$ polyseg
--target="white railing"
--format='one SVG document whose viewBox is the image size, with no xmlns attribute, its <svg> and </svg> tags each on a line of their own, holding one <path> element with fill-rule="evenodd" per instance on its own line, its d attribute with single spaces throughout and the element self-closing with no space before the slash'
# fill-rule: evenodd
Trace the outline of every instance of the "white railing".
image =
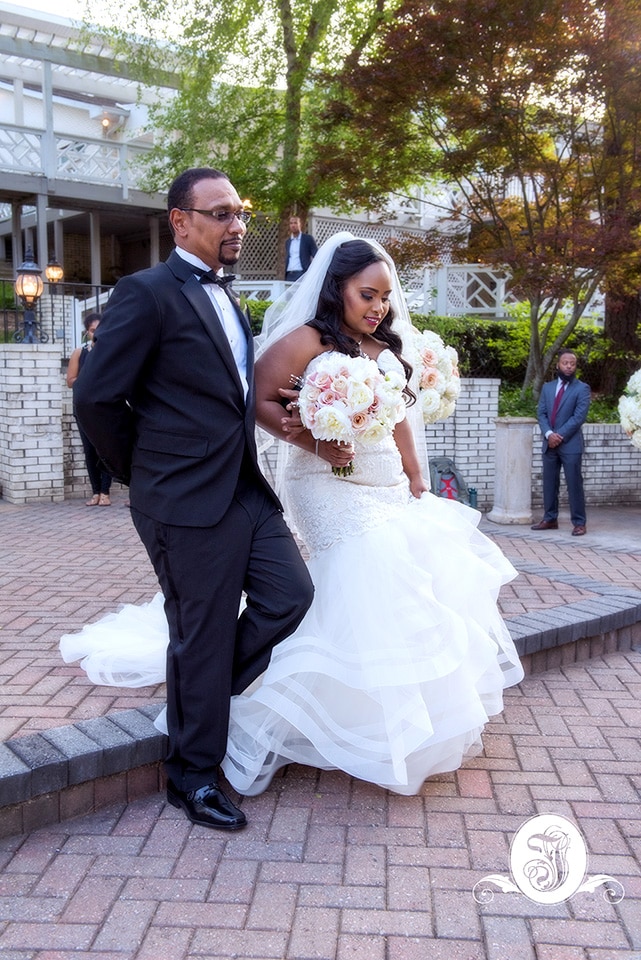
<svg viewBox="0 0 641 960">
<path fill-rule="evenodd" d="M 507 271 L 494 271 L 487 267 L 476 264 L 451 264 L 443 266 L 426 268 L 422 276 L 404 285 L 404 292 L 409 309 L 416 314 L 447 316 L 471 315 L 498 318 L 507 316 L 506 305 L 517 300 L 507 289 L 509 278 Z M 248 299 L 273 301 L 290 285 L 283 281 L 252 281 L 239 279 L 234 284 L 234 289 Z"/>
<path fill-rule="evenodd" d="M 506 305 L 517 301 L 507 288 L 510 277 L 509 272 L 505 270 L 495 270 L 479 264 L 449 264 L 426 270 L 423 286 L 424 301 L 422 311 L 416 308 L 417 312 L 434 313 L 440 316 L 453 316 L 468 315 L 494 317 L 507 316 Z"/>
<path fill-rule="evenodd" d="M 61 134 L 3 123 L 0 127 L 0 169 L 8 172 L 41 174 L 47 177 L 119 186 L 125 190 L 137 184 L 136 165 L 140 158 L 150 148 L 121 141 Z"/>
</svg>

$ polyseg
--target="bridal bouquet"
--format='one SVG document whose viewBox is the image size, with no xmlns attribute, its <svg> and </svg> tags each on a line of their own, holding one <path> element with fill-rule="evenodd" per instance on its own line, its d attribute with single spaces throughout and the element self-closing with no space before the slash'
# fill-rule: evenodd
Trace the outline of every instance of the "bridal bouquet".
<svg viewBox="0 0 641 960">
<path fill-rule="evenodd" d="M 403 392 L 405 381 L 402 375 L 394 371 L 383 374 L 372 359 L 361 357 L 351 357 L 334 352 L 328 352 L 322 356 L 302 382 L 298 401 L 301 421 L 315 439 L 351 443 L 355 441 L 365 444 L 374 444 L 393 431 L 395 424 L 403 419 L 405 410 Z M 346 476 L 353 472 L 353 462 L 345 467 L 331 467 L 334 474 Z"/>
<path fill-rule="evenodd" d="M 419 398 L 425 423 L 429 424 L 448 418 L 454 411 L 457 399 L 460 393 L 460 381 L 458 367 L 458 355 L 455 349 L 445 345 L 440 336 L 433 331 L 425 330 L 421 331 L 415 330 L 414 346 L 415 356 L 412 361 L 413 366 L 418 369 L 419 379 Z"/>
<path fill-rule="evenodd" d="M 641 450 L 641 370 L 637 370 L 630 378 L 626 386 L 624 395 L 620 398 L 618 407 L 621 425 L 635 447 Z"/>
</svg>

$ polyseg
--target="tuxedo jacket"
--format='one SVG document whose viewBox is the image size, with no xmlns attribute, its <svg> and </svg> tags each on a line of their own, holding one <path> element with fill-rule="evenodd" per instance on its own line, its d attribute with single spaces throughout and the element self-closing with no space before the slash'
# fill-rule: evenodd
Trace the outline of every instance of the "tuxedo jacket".
<svg viewBox="0 0 641 960">
<path fill-rule="evenodd" d="M 587 417 L 591 397 L 590 386 L 574 378 L 567 386 L 556 416 L 554 427 L 549 423 L 555 399 L 558 377 L 544 385 L 541 392 L 537 410 L 538 421 L 543 435 L 543 452 L 549 447 L 544 434 L 551 430 L 563 436 L 563 444 L 558 449 L 570 454 L 583 453 L 583 437 L 581 428 Z"/>
<path fill-rule="evenodd" d="M 300 258 L 303 271 L 306 271 L 309 267 L 313 258 L 317 252 L 317 246 L 313 237 L 309 234 L 301 233 L 300 238 Z M 287 267 L 291 242 L 291 237 L 286 240 L 285 250 L 286 254 L 285 261 L 285 269 L 287 272 Z"/>
<path fill-rule="evenodd" d="M 229 343 L 213 304 L 187 262 L 173 251 L 166 262 L 119 280 L 104 311 L 93 347 L 74 386 L 75 409 L 80 423 L 112 474 L 130 487 L 130 506 L 161 522 L 184 526 L 209 526 L 217 523 L 229 507 L 242 471 L 254 472 L 279 508 L 278 500 L 258 469 L 255 441 L 255 403 L 252 336 L 247 320 L 239 310 L 247 338 L 247 377 L 250 389 L 246 398 Z"/>
</svg>

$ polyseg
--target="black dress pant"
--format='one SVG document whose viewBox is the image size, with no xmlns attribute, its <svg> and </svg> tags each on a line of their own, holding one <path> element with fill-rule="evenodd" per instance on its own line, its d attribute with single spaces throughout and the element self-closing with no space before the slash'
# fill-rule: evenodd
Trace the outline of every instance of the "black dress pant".
<svg viewBox="0 0 641 960">
<path fill-rule="evenodd" d="M 179 790 L 192 790 L 216 780 L 226 749 L 231 695 L 239 694 L 267 668 L 273 646 L 295 630 L 311 603 L 314 589 L 298 548 L 280 512 L 258 482 L 248 482 L 240 486 L 224 518 L 214 527 L 183 527 L 157 522 L 132 509 L 132 519 L 151 559 L 163 591 L 170 638 L 167 661 L 167 711 L 169 750 L 165 765 L 168 776 Z M 246 591 L 246 605 L 239 617 L 241 592 Z"/>
</svg>

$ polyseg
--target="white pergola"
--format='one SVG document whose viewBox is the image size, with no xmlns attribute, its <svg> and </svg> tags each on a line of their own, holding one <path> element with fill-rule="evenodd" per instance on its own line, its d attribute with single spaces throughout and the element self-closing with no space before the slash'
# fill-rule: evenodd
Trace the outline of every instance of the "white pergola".
<svg viewBox="0 0 641 960">
<path fill-rule="evenodd" d="M 132 231 L 149 233 L 151 263 L 158 259 L 158 218 L 164 207 L 164 197 L 139 190 L 135 163 L 151 144 L 151 135 L 143 129 L 146 122 L 146 104 L 159 96 L 170 97 L 176 82 L 169 72 L 157 75 L 158 87 L 141 87 L 126 62 L 116 59 L 105 43 L 64 18 L 24 10 L 0 1 L 0 199 L 5 215 L 0 214 L 0 236 L 12 234 L 15 270 L 23 252 L 23 238 L 33 243 L 42 260 L 49 252 L 48 225 L 53 222 L 55 256 L 62 261 L 63 221 L 83 213 L 88 216 L 92 261 L 92 283 L 100 283 L 101 218 L 105 232 L 128 223 Z"/>
</svg>

